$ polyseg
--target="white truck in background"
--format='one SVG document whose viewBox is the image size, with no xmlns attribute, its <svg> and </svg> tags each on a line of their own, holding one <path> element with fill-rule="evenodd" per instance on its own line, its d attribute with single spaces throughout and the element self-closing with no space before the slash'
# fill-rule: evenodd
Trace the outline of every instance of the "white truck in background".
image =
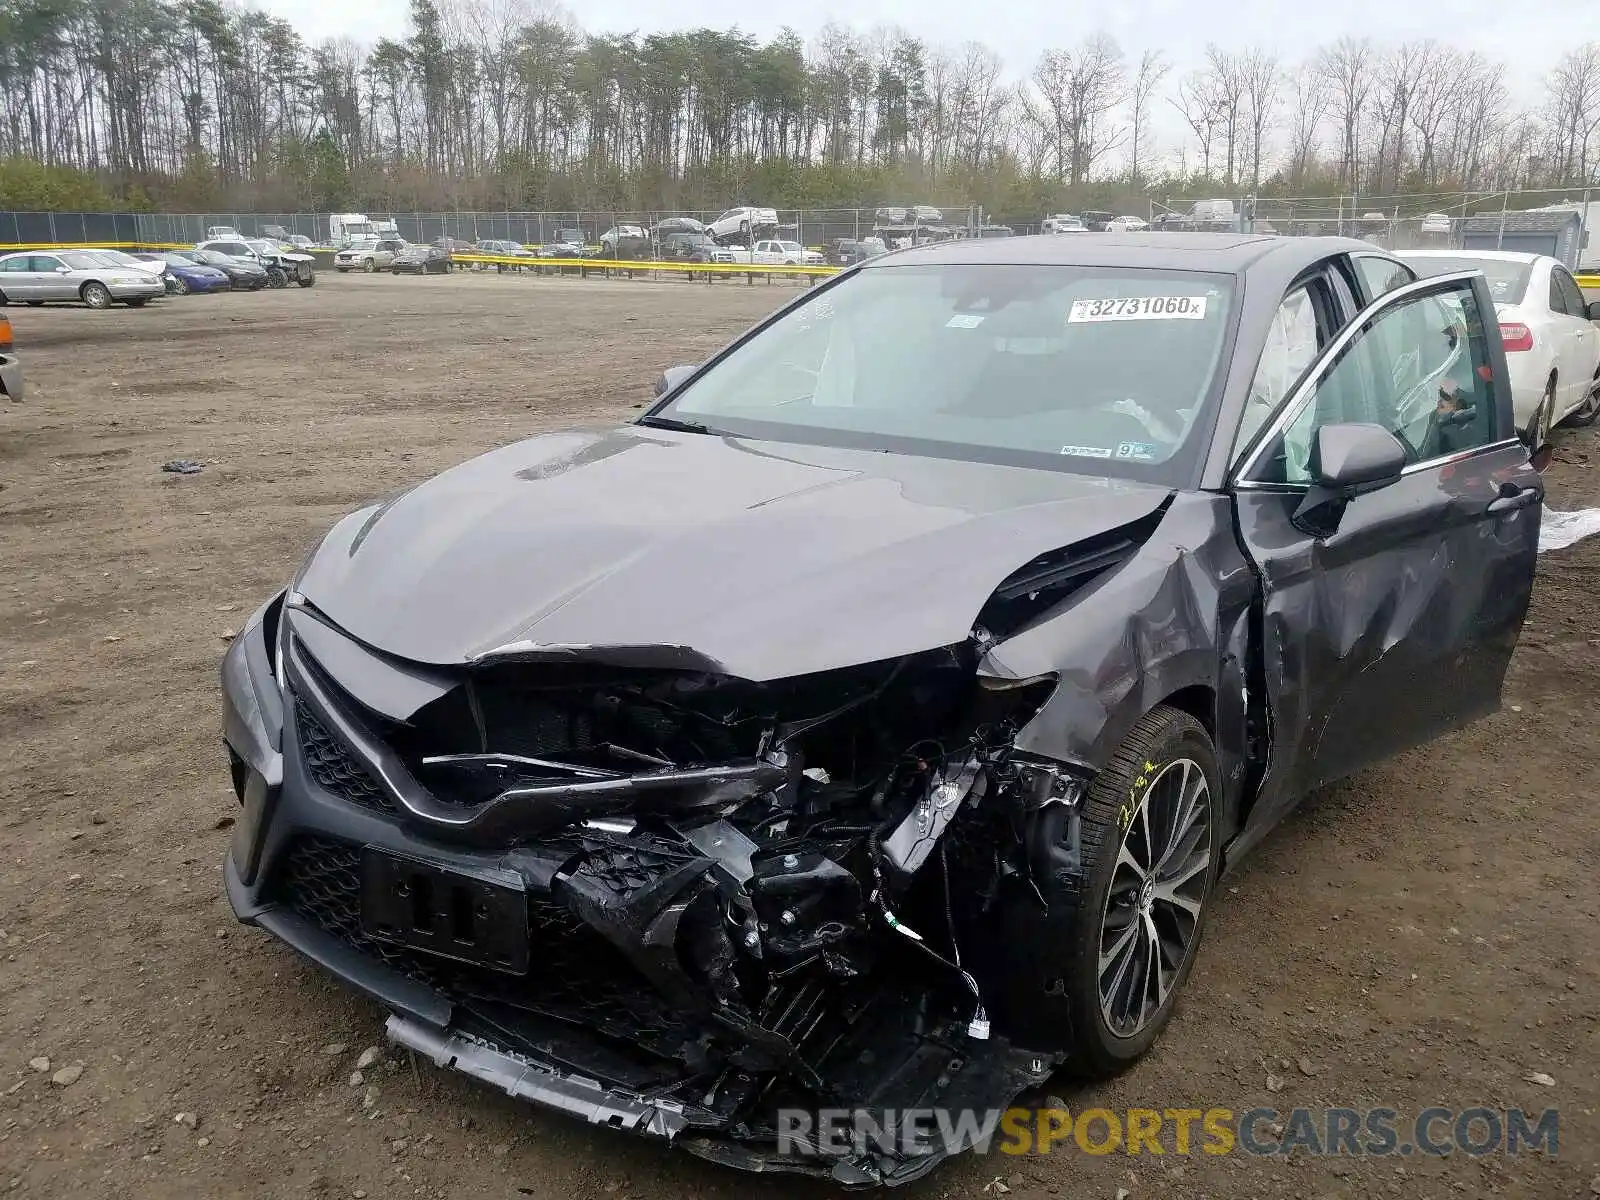
<svg viewBox="0 0 1600 1200">
<path fill-rule="evenodd" d="M 372 220 L 365 214 L 355 213 L 330 214 L 329 221 L 329 242 L 336 247 L 346 243 L 361 242 L 373 242 L 398 238 L 398 225 L 393 219 Z"/>
</svg>

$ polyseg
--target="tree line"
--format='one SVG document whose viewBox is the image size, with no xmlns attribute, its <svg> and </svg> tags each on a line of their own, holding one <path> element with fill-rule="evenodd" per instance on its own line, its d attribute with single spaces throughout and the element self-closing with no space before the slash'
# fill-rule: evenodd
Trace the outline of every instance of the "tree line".
<svg viewBox="0 0 1600 1200">
<path fill-rule="evenodd" d="M 310 44 L 285 20 L 210 0 L 0 0 L 0 208 L 163 207 L 202 210 L 709 208 L 745 200 L 795 208 L 926 200 L 980 204 L 1001 215 L 1118 204 L 1161 192 L 1392 195 L 1600 184 L 1600 41 L 1573 48 L 1552 65 L 1533 104 L 1514 103 L 1501 61 L 1433 39 L 1390 45 L 1346 37 L 1295 63 L 1257 47 L 1207 46 L 1203 61 L 1179 72 L 1159 49 L 1131 53 L 1100 33 L 1011 70 L 981 42 L 940 47 L 894 27 L 861 31 L 830 24 L 808 39 L 789 29 L 764 42 L 736 30 L 587 34 L 566 11 L 527 0 L 412 0 L 407 36 Z"/>
</svg>

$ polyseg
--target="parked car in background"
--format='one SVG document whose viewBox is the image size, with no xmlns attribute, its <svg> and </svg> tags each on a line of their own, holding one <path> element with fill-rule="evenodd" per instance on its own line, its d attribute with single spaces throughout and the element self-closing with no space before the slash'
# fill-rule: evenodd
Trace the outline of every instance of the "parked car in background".
<svg viewBox="0 0 1600 1200">
<path fill-rule="evenodd" d="M 822 266 L 826 264 L 825 256 L 819 252 L 807 249 L 800 242 L 788 240 L 766 240 L 757 242 L 753 249 L 751 260 L 756 265 Z"/>
<path fill-rule="evenodd" d="M 1420 230 L 1423 234 L 1434 235 L 1449 235 L 1452 231 L 1452 219 L 1448 214 L 1435 212 L 1427 214 L 1423 217 L 1420 226 Z"/>
<path fill-rule="evenodd" d="M 705 224 L 697 219 L 683 216 L 666 217 L 656 223 L 650 231 L 653 238 L 659 241 L 672 234 L 685 233 L 704 234 L 706 230 Z"/>
<path fill-rule="evenodd" d="M 607 229 L 600 237 L 601 257 L 613 259 L 633 260 L 648 259 L 652 253 L 652 242 L 648 232 L 642 225 L 624 224 Z"/>
<path fill-rule="evenodd" d="M 227 275 L 231 290 L 259 290 L 268 286 L 267 274 L 264 266 L 252 259 L 242 259 L 216 251 L 195 249 L 170 252 L 199 264 L 214 267 Z"/>
<path fill-rule="evenodd" d="M 657 247 L 657 256 L 663 260 L 702 263 L 713 262 L 717 245 L 705 232 L 677 231 L 666 233 L 660 240 Z"/>
<path fill-rule="evenodd" d="M 915 205 L 909 211 L 909 220 L 914 223 L 929 224 L 942 224 L 944 218 L 940 209 L 926 205 Z"/>
<path fill-rule="evenodd" d="M 239 240 L 242 235 L 234 227 L 226 225 L 215 225 L 207 227 L 206 240 L 234 239 Z"/>
<path fill-rule="evenodd" d="M 147 273 L 162 279 L 167 273 L 165 262 L 158 255 L 155 261 L 117 249 L 96 247 L 88 247 L 88 252 L 98 255 L 117 265 Z"/>
<path fill-rule="evenodd" d="M 311 238 L 307 236 L 298 234 L 294 234 L 283 240 L 286 244 L 291 246 L 298 250 L 306 251 L 314 248 L 315 244 Z"/>
<path fill-rule="evenodd" d="M 396 254 L 407 248 L 405 242 L 396 240 L 376 240 L 369 243 L 340 250 L 335 253 L 333 261 L 335 270 L 341 273 L 358 270 L 368 273 L 389 269 Z"/>
<path fill-rule="evenodd" d="M 1549 256 L 1503 251 L 1417 250 L 1399 253 L 1401 259 L 1423 277 L 1477 269 L 1485 274 L 1494 303 L 1509 369 L 1518 429 L 1536 452 L 1548 442 L 1550 431 L 1571 417 L 1590 422 L 1600 413 L 1600 331 L 1592 322 L 1600 319 L 1600 302 L 1588 303 L 1565 265 Z"/>
<path fill-rule="evenodd" d="M 850 238 L 840 238 L 834 240 L 825 252 L 825 259 L 830 264 L 838 266 L 848 266 L 872 256 L 860 239 Z"/>
<path fill-rule="evenodd" d="M 1015 236 L 1014 231 L 1010 226 L 995 224 L 986 224 L 979 227 L 976 232 L 977 238 L 995 238 Z"/>
<path fill-rule="evenodd" d="M 314 282 L 314 259 L 311 255 L 287 251 L 271 242 L 260 239 L 219 239 L 200 243 L 195 249 L 215 252 L 259 265 L 265 273 L 267 286 L 280 289 L 293 281 L 304 287 L 310 287 Z"/>
<path fill-rule="evenodd" d="M 259 236 L 281 243 L 287 243 L 292 235 L 286 227 L 276 224 L 268 224 L 260 227 Z"/>
<path fill-rule="evenodd" d="M 757 238 L 776 230 L 779 221 L 775 209 L 744 206 L 729 209 L 708 225 L 706 231 L 720 243 L 738 241 L 749 247 Z"/>
<path fill-rule="evenodd" d="M 558 228 L 551 240 L 543 244 L 540 249 L 540 256 L 546 258 L 577 258 L 587 255 L 587 243 L 585 234 L 581 230 L 574 228 Z"/>
<path fill-rule="evenodd" d="M 185 295 L 194 292 L 205 293 L 228 290 L 232 287 L 229 275 L 220 268 L 195 262 L 179 251 L 141 253 L 135 256 L 145 260 L 162 264 L 169 279 L 169 289 L 176 294 Z"/>
<path fill-rule="evenodd" d="M 1106 225 L 1106 232 L 1135 232 L 1149 229 L 1150 225 L 1145 219 L 1132 215 L 1120 215 L 1112 218 Z"/>
<path fill-rule="evenodd" d="M 1088 230 L 1092 232 L 1106 232 L 1116 215 L 1110 212 L 1090 210 L 1085 210 L 1081 215 L 1081 219 Z"/>
<path fill-rule="evenodd" d="M 6 314 L 0 311 L 0 394 L 14 401 L 23 400 L 25 381 L 21 363 L 14 353 L 14 337 L 11 324 Z"/>
<path fill-rule="evenodd" d="M 275 283 L 274 271 L 282 272 L 285 283 L 292 282 L 303 288 L 313 287 L 315 280 L 315 260 L 313 255 L 288 249 L 278 243 L 264 239 L 246 239 L 246 244 L 252 249 L 267 268 L 270 286 L 284 286 Z"/>
<path fill-rule="evenodd" d="M 425 245 L 410 244 L 394 255 L 389 268 L 393 274 L 444 274 L 453 271 L 452 249 L 446 239 Z"/>
<path fill-rule="evenodd" d="M 1046 234 L 1077 233 L 1087 232 L 1087 227 L 1078 215 L 1061 213 L 1052 215 L 1044 219 L 1041 224 L 1041 232 Z"/>
<path fill-rule="evenodd" d="M 93 250 L 63 250 L 59 251 L 11 253 L 0 257 L 0 301 L 39 305 L 49 302 L 80 301 L 92 309 L 107 309 L 115 302 L 138 308 L 166 293 L 161 275 L 150 271 L 144 262 L 134 268 Z"/>
</svg>

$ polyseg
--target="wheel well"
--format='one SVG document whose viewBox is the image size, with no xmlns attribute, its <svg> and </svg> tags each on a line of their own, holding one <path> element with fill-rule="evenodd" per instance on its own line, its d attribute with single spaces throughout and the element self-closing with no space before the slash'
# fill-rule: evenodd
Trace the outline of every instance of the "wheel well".
<svg viewBox="0 0 1600 1200">
<path fill-rule="evenodd" d="M 1204 728 L 1208 737 L 1215 743 L 1216 733 L 1216 693 L 1211 687 L 1204 685 L 1194 685 L 1179 690 L 1164 698 L 1162 703 L 1180 710 L 1194 717 Z"/>
</svg>

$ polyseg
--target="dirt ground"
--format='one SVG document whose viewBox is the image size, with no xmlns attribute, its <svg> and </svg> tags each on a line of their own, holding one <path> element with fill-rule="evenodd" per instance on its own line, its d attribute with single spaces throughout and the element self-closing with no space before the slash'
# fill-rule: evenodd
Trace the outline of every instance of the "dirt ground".
<svg viewBox="0 0 1600 1200">
<path fill-rule="evenodd" d="M 263 934 L 236 925 L 220 893 L 220 864 L 234 810 L 220 740 L 216 667 L 227 638 L 341 512 L 493 446 L 563 423 L 628 417 L 661 366 L 694 360 L 794 293 L 792 287 L 456 276 L 448 278 L 322 277 L 315 289 L 166 301 L 142 311 L 10 308 L 31 388 L 24 403 L 0 404 L 0 1182 L 18 1195 L 62 1197 L 454 1197 L 558 1200 L 743 1197 L 754 1181 L 646 1143 L 587 1129 L 393 1053 L 352 1087 L 357 1054 L 380 1041 L 382 1015 Z M 1560 1109 L 1559 1156 L 1265 1160 L 1248 1156 L 965 1157 L 910 1190 L 911 1200 L 1003 1194 L 1015 1197 L 1573 1197 L 1600 1194 L 1600 970 L 1595 718 L 1600 696 L 1600 538 L 1542 558 L 1534 606 L 1498 716 L 1315 798 L 1224 884 L 1179 1017 L 1151 1057 L 1109 1087 L 1052 1089 L 1072 1108 L 1386 1106 L 1409 1118 L 1427 1106 Z M 1600 436 L 1562 430 L 1549 480 L 1555 508 L 1600 503 Z M 818 1184 L 762 1179 L 767 1197 L 821 1197 Z M 207 464 L 198 476 L 163 475 L 161 463 L 184 457 Z M 54 1072 L 82 1065 L 75 1082 L 52 1083 Z"/>
</svg>

